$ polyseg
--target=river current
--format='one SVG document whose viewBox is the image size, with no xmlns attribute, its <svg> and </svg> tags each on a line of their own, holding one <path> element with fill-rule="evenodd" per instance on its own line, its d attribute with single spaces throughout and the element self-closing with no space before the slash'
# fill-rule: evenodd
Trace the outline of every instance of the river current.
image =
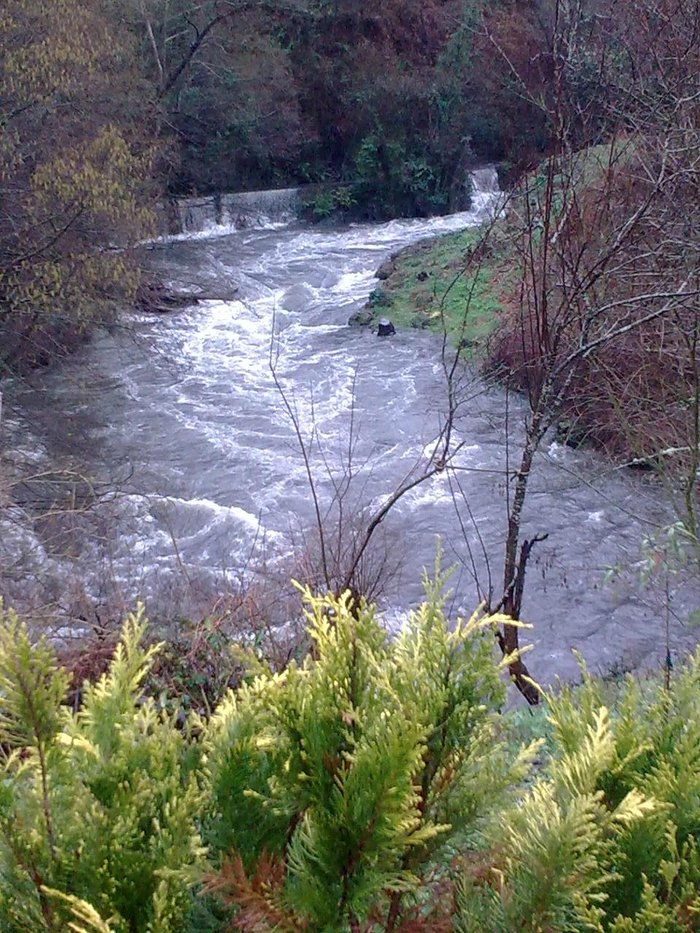
<svg viewBox="0 0 700 933">
<path fill-rule="evenodd" d="M 14 479 L 3 515 L 3 591 L 18 607 L 50 606 L 74 626 L 81 606 L 144 598 L 172 616 L 187 614 L 182 588 L 218 589 L 286 569 L 285 556 L 305 549 L 315 515 L 299 442 L 269 368 L 270 356 L 308 449 L 322 511 L 331 505 L 334 487 L 347 476 L 349 440 L 352 435 L 351 488 L 345 499 L 346 529 L 361 510 L 376 507 L 415 466 L 427 461 L 444 415 L 446 393 L 438 337 L 416 329 L 385 338 L 346 324 L 375 286 L 374 271 L 393 252 L 424 237 L 480 223 L 498 203 L 493 170 L 479 171 L 473 211 L 447 217 L 339 227 L 309 226 L 282 216 L 239 227 L 222 216 L 186 233 L 154 242 L 148 250 L 150 268 L 176 286 L 201 288 L 212 299 L 168 316 L 125 313 L 118 328 L 98 336 L 69 361 L 7 394 L 3 455 Z M 575 646 L 595 671 L 660 665 L 665 656 L 665 607 L 669 609 L 670 643 L 675 655 L 695 641 L 695 633 L 682 623 L 698 604 L 697 585 L 687 579 L 645 588 L 638 583 L 641 542 L 673 519 L 654 479 L 611 466 L 592 452 L 565 448 L 550 437 L 538 458 L 525 513 L 524 532 L 549 535 L 535 552 L 526 585 L 524 616 L 532 623 L 530 668 L 540 680 L 576 677 Z M 378 599 L 388 624 L 395 625 L 420 598 L 420 571 L 433 565 L 437 536 L 441 537 L 445 565 L 455 564 L 453 607 L 471 613 L 488 583 L 487 563 L 497 589 L 500 580 L 508 482 L 527 411 L 523 403 L 464 370 L 457 438 L 461 445 L 456 472 L 443 471 L 405 496 L 382 525 L 380 558 L 396 568 Z M 69 510 L 58 469 L 74 471 Z M 615 565 L 625 570 L 611 583 L 607 570 Z"/>
</svg>

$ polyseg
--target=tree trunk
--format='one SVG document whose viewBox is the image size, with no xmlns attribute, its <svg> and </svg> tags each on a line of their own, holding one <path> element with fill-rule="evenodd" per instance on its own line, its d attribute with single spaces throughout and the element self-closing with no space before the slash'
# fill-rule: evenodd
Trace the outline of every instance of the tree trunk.
<svg viewBox="0 0 700 933">
<path fill-rule="evenodd" d="M 516 622 L 520 620 L 525 577 L 528 559 L 533 545 L 547 537 L 538 535 L 523 542 L 518 558 L 518 548 L 522 515 L 533 458 L 541 438 L 541 413 L 537 410 L 529 427 L 519 469 L 516 474 L 515 492 L 508 518 L 508 533 L 506 543 L 503 591 L 501 610 Z M 519 656 L 509 663 L 509 671 L 512 681 L 530 705 L 538 705 L 541 693 L 532 682 L 527 667 Z M 498 637 L 500 648 L 505 656 L 519 651 L 519 630 L 517 626 L 506 623 Z"/>
</svg>

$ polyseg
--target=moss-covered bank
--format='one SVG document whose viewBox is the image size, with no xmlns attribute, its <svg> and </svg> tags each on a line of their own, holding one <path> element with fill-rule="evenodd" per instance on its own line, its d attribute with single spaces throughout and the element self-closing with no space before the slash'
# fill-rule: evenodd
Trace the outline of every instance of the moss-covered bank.
<svg viewBox="0 0 700 933">
<path fill-rule="evenodd" d="M 351 324 L 372 326 L 385 316 L 399 329 L 411 328 L 445 330 L 453 343 L 478 352 L 499 324 L 501 312 L 499 294 L 502 254 L 491 248 L 488 256 L 475 256 L 484 247 L 480 230 L 469 229 L 424 240 L 399 251 L 383 264 L 376 274 L 381 283 L 373 290 L 365 307 L 350 319 Z"/>
</svg>

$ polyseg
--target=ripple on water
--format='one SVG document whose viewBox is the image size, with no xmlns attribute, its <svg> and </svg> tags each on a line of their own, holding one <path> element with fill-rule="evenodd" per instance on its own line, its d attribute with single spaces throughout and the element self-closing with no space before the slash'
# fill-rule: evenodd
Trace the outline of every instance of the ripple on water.
<svg viewBox="0 0 700 933">
<path fill-rule="evenodd" d="M 430 459 L 446 402 L 438 339 L 413 331 L 385 341 L 346 325 L 349 310 L 365 301 L 382 258 L 420 237 L 473 224 L 476 213 L 450 217 L 328 229 L 287 226 L 275 230 L 203 231 L 200 237 L 159 244 L 149 255 L 155 270 L 175 281 L 206 282 L 208 294 L 238 284 L 240 301 L 210 301 L 128 333 L 121 331 L 96 341 L 73 363 L 45 377 L 41 392 L 25 391 L 19 402 L 25 421 L 23 446 L 46 445 L 38 461 L 56 459 L 59 438 L 76 438 L 69 454 L 97 479 L 108 481 L 120 470 L 121 491 L 95 525 L 84 525 L 82 553 L 72 567 L 96 593 L 108 552 L 110 569 L 127 595 L 156 588 L 160 573 L 177 573 L 178 562 L 213 579 L 246 563 L 255 547 L 280 555 L 291 548 L 290 532 L 313 521 L 313 507 L 297 440 L 268 367 L 273 321 L 278 329 L 273 345 L 278 375 L 293 409 L 316 476 L 323 507 L 333 513 L 333 491 L 351 464 L 357 485 L 353 509 L 379 507 L 412 469 Z M 633 586 L 613 588 L 604 583 L 605 568 L 623 560 L 630 566 L 645 532 L 669 518 L 656 488 L 608 469 L 596 457 L 551 442 L 537 460 L 522 533 L 550 535 L 536 550 L 528 575 L 524 614 L 534 622 L 532 668 L 540 679 L 577 673 L 569 648 L 579 646 L 594 668 L 617 665 L 622 657 L 646 662 L 659 654 L 658 613 Z M 506 424 L 504 395 L 473 379 L 455 429 L 462 444 L 454 474 L 440 473 L 408 494 L 381 526 L 401 573 L 384 606 L 387 620 L 397 626 L 420 596 L 420 568 L 433 565 L 435 535 L 442 535 L 447 562 L 456 562 L 456 605 L 469 614 L 482 595 L 490 572 L 495 586 L 500 576 L 506 511 L 525 406 L 511 398 Z M 45 574 L 55 573 L 62 560 L 42 543 L 34 553 Z M 698 598 L 694 589 L 678 591 L 676 606 L 680 614 Z M 677 627 L 674 647 L 693 641 L 693 635 Z M 348 434 L 352 422 L 355 434 L 350 456 Z M 482 588 L 470 577 L 476 567 Z"/>
</svg>

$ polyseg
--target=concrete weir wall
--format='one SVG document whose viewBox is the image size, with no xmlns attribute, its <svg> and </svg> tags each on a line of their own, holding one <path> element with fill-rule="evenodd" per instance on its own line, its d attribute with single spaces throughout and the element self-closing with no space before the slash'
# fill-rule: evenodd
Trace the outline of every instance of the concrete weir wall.
<svg viewBox="0 0 700 933">
<path fill-rule="evenodd" d="M 286 223 L 296 218 L 305 201 L 327 188 L 332 188 L 331 184 L 311 184 L 298 187 L 231 193 L 222 193 L 192 198 L 176 199 L 160 204 L 157 232 L 162 236 L 200 233 L 210 230 L 232 230 L 268 227 L 277 223 Z M 494 193 L 498 192 L 498 176 L 494 165 L 485 165 L 471 170 L 469 174 L 472 190 L 472 208 L 479 208 L 482 203 L 490 210 Z"/>
<path fill-rule="evenodd" d="M 161 233 L 168 235 L 199 232 L 218 227 L 236 229 L 267 226 L 272 223 L 289 221 L 295 217 L 301 204 L 301 188 L 286 188 L 257 191 L 219 194 L 201 197 L 173 200 L 160 206 L 159 228 Z"/>
</svg>

